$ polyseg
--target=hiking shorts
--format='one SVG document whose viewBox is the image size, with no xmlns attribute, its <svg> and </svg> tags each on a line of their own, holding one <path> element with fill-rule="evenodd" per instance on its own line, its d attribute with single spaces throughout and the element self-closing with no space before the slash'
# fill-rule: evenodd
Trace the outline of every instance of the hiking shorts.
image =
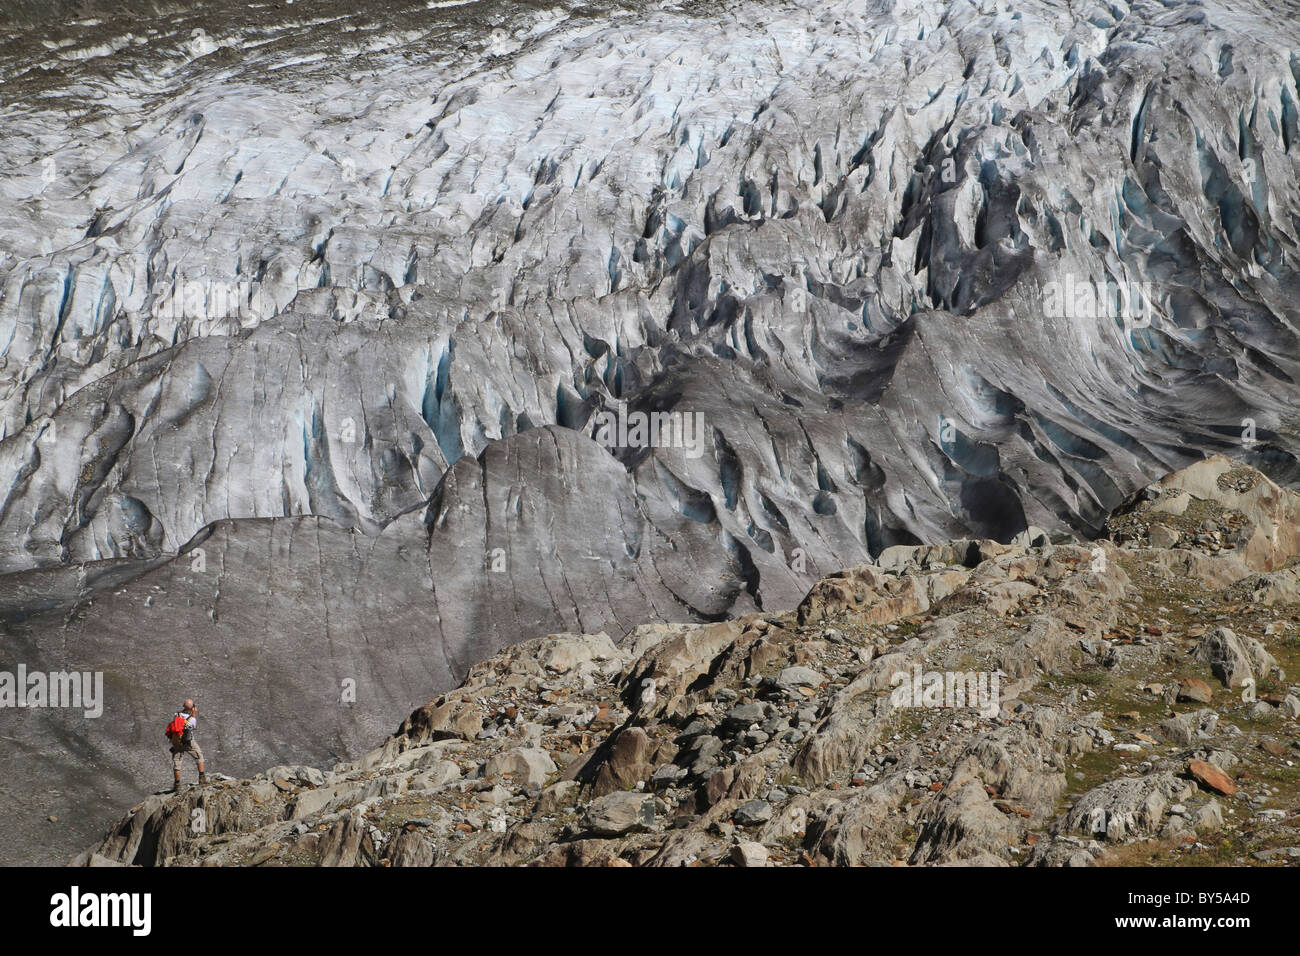
<svg viewBox="0 0 1300 956">
<path fill-rule="evenodd" d="M 196 763 L 201 765 L 204 761 L 203 753 L 197 742 L 192 742 L 187 748 L 178 748 L 174 746 L 171 749 L 173 768 L 178 773 L 181 771 L 184 761 L 186 755 L 192 756 Z"/>
</svg>

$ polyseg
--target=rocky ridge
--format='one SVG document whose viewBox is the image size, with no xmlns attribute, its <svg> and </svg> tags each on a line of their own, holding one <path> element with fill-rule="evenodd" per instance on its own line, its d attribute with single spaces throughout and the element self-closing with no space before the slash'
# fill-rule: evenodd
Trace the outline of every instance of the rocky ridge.
<svg viewBox="0 0 1300 956">
<path fill-rule="evenodd" d="M 1300 853 L 1300 689 L 1287 675 L 1300 673 L 1299 497 L 1238 463 L 1215 456 L 1154 483 L 1114 514 L 1108 538 L 1080 544 L 1031 529 L 1008 545 L 977 539 L 887 549 L 878 561 L 824 578 L 790 614 L 753 614 L 712 624 L 644 624 L 619 645 L 604 634 L 552 634 L 516 645 L 473 667 L 461 686 L 413 711 L 380 748 L 328 770 L 296 765 L 147 798 L 74 862 L 85 865 L 895 865 L 1294 864 Z M 952 700 L 901 699 L 899 691 L 921 672 L 996 677 L 991 707 L 944 706 Z"/>
</svg>

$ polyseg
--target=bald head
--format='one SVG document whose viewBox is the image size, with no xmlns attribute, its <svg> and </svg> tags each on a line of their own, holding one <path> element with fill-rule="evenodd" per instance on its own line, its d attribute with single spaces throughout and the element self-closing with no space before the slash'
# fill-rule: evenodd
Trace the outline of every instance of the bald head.
<svg viewBox="0 0 1300 956">
<path fill-rule="evenodd" d="M 194 701 L 191 699 L 186 699 L 183 706 L 183 710 L 188 712 L 192 712 L 195 708 Z"/>
</svg>

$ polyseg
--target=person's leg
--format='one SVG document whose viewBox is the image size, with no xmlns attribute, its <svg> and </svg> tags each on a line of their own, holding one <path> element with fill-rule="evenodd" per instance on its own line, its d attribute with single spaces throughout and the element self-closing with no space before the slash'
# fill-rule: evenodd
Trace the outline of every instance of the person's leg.
<svg viewBox="0 0 1300 956">
<path fill-rule="evenodd" d="M 171 751 L 172 757 L 174 780 L 172 792 L 179 792 L 181 784 L 181 771 L 183 760 L 183 753 L 173 747 Z"/>
<path fill-rule="evenodd" d="M 205 769 L 205 765 L 203 752 L 197 742 L 193 742 L 191 745 L 192 752 L 197 763 L 200 784 L 207 784 Z"/>
</svg>

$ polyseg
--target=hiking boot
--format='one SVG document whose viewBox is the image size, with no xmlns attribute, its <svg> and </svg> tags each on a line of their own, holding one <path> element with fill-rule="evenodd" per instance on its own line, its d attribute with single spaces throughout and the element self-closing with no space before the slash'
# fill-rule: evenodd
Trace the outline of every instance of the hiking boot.
<svg viewBox="0 0 1300 956">
<path fill-rule="evenodd" d="M 200 785 L 207 785 L 208 781 L 206 773 L 200 772 L 199 775 L 199 781 L 198 781 Z"/>
<path fill-rule="evenodd" d="M 181 792 L 181 784 L 179 780 L 173 782 L 173 786 L 169 792 L 175 794 Z"/>
</svg>

